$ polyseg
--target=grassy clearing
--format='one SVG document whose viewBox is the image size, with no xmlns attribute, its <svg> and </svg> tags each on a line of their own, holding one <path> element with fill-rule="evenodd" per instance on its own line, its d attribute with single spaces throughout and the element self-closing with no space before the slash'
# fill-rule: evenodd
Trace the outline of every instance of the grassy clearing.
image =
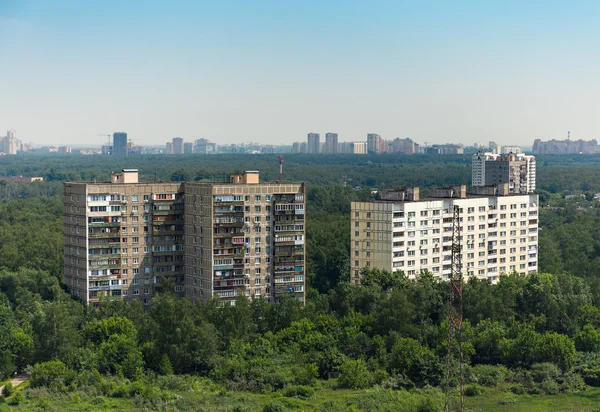
<svg viewBox="0 0 600 412">
<path fill-rule="evenodd" d="M 261 394 L 242 392 L 214 392 L 200 388 L 184 392 L 173 392 L 169 400 L 157 402 L 141 398 L 126 399 L 118 398 L 111 398 L 78 392 L 63 394 L 50 394 L 43 389 L 25 391 L 25 401 L 19 405 L 10 405 L 11 398 L 0 404 L 0 412 L 37 410 L 42 411 L 105 411 L 109 410 L 146 411 L 156 410 L 171 411 L 261 412 L 267 404 L 280 404 L 285 411 L 312 411 L 335 412 L 378 411 L 387 412 L 398 411 L 437 410 L 442 410 L 444 395 L 438 390 L 416 391 L 412 392 L 383 390 L 336 390 L 333 382 L 327 382 L 316 390 L 315 395 L 307 399 L 285 397 L 282 393 Z M 489 388 L 479 395 L 466 398 L 466 410 L 471 412 L 488 411 L 525 411 L 529 412 L 554 411 L 597 411 L 600 404 L 600 388 L 591 388 L 582 392 L 550 396 L 546 395 L 517 395 L 504 388 Z"/>
<path fill-rule="evenodd" d="M 505 391 L 501 389 L 493 389 L 486 391 L 480 395 L 474 397 L 466 398 L 466 405 L 468 410 L 473 411 L 513 411 L 517 412 L 542 411 L 598 411 L 600 404 L 600 388 L 590 388 L 585 391 L 565 394 L 551 395 L 516 395 L 509 391 Z"/>
</svg>

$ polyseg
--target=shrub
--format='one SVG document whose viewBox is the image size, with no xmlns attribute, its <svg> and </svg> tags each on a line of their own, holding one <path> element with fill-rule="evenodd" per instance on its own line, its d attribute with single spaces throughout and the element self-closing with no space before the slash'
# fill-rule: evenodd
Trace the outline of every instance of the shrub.
<svg viewBox="0 0 600 412">
<path fill-rule="evenodd" d="M 2 395 L 7 398 L 14 394 L 14 388 L 11 382 L 7 382 L 9 383 L 6 383 L 2 391 Z"/>
<path fill-rule="evenodd" d="M 361 389 L 369 387 L 371 379 L 370 374 L 364 361 L 360 359 L 358 360 L 347 360 L 340 366 L 340 375 L 338 383 L 341 387 L 353 389 Z"/>
<path fill-rule="evenodd" d="M 561 374 L 559 368 L 555 365 L 551 363 L 538 363 L 531 366 L 531 375 L 534 381 L 540 383 L 546 380 L 551 380 L 556 381 Z"/>
<path fill-rule="evenodd" d="M 318 366 L 314 363 L 310 363 L 294 369 L 294 380 L 297 385 L 307 385 L 311 386 L 317 384 L 318 372 Z"/>
<path fill-rule="evenodd" d="M 19 391 L 20 392 L 16 392 L 9 402 L 10 405 L 18 405 L 24 402 L 24 397 L 23 393 Z"/>
<path fill-rule="evenodd" d="M 469 397 L 478 395 L 482 393 L 482 387 L 476 384 L 470 384 L 465 387 L 464 394 Z"/>
<path fill-rule="evenodd" d="M 581 375 L 584 380 L 586 384 L 596 387 L 600 387 L 600 354 L 596 353 L 580 353 L 574 369 L 574 373 L 575 372 Z"/>
<path fill-rule="evenodd" d="M 323 403 L 317 410 L 317 412 L 345 412 L 348 410 L 347 409 L 344 403 L 340 401 L 331 401 L 331 400 Z"/>
<path fill-rule="evenodd" d="M 510 391 L 518 395 L 524 395 L 526 392 L 525 388 L 523 386 L 519 385 L 514 385 L 510 387 Z"/>
<path fill-rule="evenodd" d="M 572 372 L 568 372 L 562 377 L 561 391 L 566 392 L 574 392 L 578 391 L 585 390 L 586 385 L 582 376 L 576 373 Z"/>
<path fill-rule="evenodd" d="M 503 382 L 507 374 L 507 370 L 505 367 L 501 366 L 486 365 L 480 364 L 472 368 L 472 372 L 475 378 L 477 383 L 487 386 L 492 387 L 496 386 L 502 382 Z"/>
<path fill-rule="evenodd" d="M 389 377 L 383 381 L 380 385 L 383 389 L 392 389 L 396 390 L 401 389 L 406 389 L 410 390 L 416 388 L 413 382 L 402 374 L 396 374 Z"/>
<path fill-rule="evenodd" d="M 55 390 L 66 390 L 67 385 L 71 383 L 75 376 L 71 370 L 60 360 L 47 361 L 49 362 L 38 363 L 33 366 L 30 371 L 31 378 L 30 380 L 30 384 L 33 388 L 42 386 L 46 386 Z"/>
<path fill-rule="evenodd" d="M 315 390 L 312 387 L 299 385 L 297 386 L 290 386 L 286 388 L 283 393 L 285 397 L 305 399 L 305 400 L 313 398 L 315 394 Z"/>
<path fill-rule="evenodd" d="M 272 402 L 264 406 L 263 411 L 264 412 L 285 412 L 285 409 L 282 403 L 278 401 L 272 401 Z"/>
<path fill-rule="evenodd" d="M 417 407 L 417 412 L 437 412 L 441 410 L 439 405 L 436 405 L 432 398 L 428 397 L 427 397 L 421 401 Z"/>
<path fill-rule="evenodd" d="M 513 398 L 508 397 L 506 398 L 502 398 L 498 400 L 498 404 L 503 405 L 514 405 L 517 403 L 515 399 Z"/>
<path fill-rule="evenodd" d="M 546 394 L 551 395 L 555 395 L 559 393 L 559 386 L 558 384 L 555 380 L 547 378 L 549 379 L 544 379 L 540 384 L 539 386 Z"/>
<path fill-rule="evenodd" d="M 392 348 L 390 355 L 389 368 L 391 372 L 400 373 L 406 376 L 419 387 L 423 387 L 429 385 L 436 386 L 442 381 L 443 373 L 443 369 L 438 356 L 425 345 L 421 345 L 418 341 L 410 338 L 399 338 Z"/>
</svg>

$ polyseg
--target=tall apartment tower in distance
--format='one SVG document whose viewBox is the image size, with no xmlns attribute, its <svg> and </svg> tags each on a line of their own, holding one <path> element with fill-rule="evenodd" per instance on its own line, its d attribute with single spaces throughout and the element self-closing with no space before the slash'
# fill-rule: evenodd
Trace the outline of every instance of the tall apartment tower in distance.
<svg viewBox="0 0 600 412">
<path fill-rule="evenodd" d="M 111 182 L 101 183 L 65 183 L 64 210 L 64 277 L 70 293 L 91 304 L 97 304 L 103 295 L 118 299 L 141 299 L 145 305 L 157 293 L 168 287 L 195 302 L 216 298 L 230 302 L 240 295 L 256 298 L 262 297 L 276 303 L 283 296 L 305 301 L 305 254 L 304 199 L 305 187 L 303 183 L 260 183 L 258 172 L 246 172 L 240 175 L 232 175 L 229 183 L 147 183 L 138 181 L 138 170 L 125 168 L 121 173 L 113 174 Z"/>
<path fill-rule="evenodd" d="M 175 154 L 183 154 L 184 152 L 184 143 L 183 138 L 179 137 L 174 137 L 172 140 L 172 153 Z"/>
<path fill-rule="evenodd" d="M 501 274 L 516 272 L 527 274 L 536 272 L 538 267 L 538 196 L 534 194 L 509 194 L 507 183 L 493 187 L 477 188 L 473 195 L 467 195 L 465 185 L 455 187 L 430 189 L 428 198 L 420 200 L 418 187 L 380 193 L 380 200 L 368 202 L 351 202 L 351 281 L 359 284 L 363 267 L 378 268 L 390 271 L 403 271 L 410 279 L 424 271 L 428 271 L 438 280 L 450 280 L 451 271 L 453 208 L 459 205 L 461 215 L 460 230 L 462 241 L 462 265 L 465 278 L 475 277 L 496 282 Z"/>
<path fill-rule="evenodd" d="M 333 154 L 338 153 L 338 134 L 336 133 L 326 133 L 325 150 L 326 153 Z"/>
<path fill-rule="evenodd" d="M 307 137 L 307 140 L 306 153 L 320 153 L 320 134 L 316 133 L 309 133 Z"/>
<path fill-rule="evenodd" d="M 185 142 L 184 145 L 184 154 L 189 154 L 193 153 L 193 143 L 191 142 Z"/>
<path fill-rule="evenodd" d="M 17 139 L 15 130 L 8 130 L 7 135 L 0 140 L 1 145 L 0 150 L 5 154 L 17 154 L 18 150 L 22 150 L 22 143 Z"/>
<path fill-rule="evenodd" d="M 121 132 L 114 132 L 113 135 L 113 154 L 119 156 L 124 156 L 128 154 L 128 150 L 127 133 Z"/>
<path fill-rule="evenodd" d="M 371 133 L 367 135 L 367 147 L 368 153 L 373 153 L 377 154 L 387 152 L 387 142 L 383 139 L 382 139 L 380 135 Z"/>
<path fill-rule="evenodd" d="M 507 183 L 509 187 L 509 193 L 525 194 L 534 192 L 536 185 L 536 162 L 534 156 L 526 155 L 521 153 L 515 154 L 507 154 L 501 155 L 489 153 L 478 152 L 472 156 L 472 186 L 487 186 Z"/>
</svg>

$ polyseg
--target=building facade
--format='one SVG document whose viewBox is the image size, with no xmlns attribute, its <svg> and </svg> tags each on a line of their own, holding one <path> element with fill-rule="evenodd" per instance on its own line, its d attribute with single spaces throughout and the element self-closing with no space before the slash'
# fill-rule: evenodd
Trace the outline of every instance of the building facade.
<svg viewBox="0 0 600 412">
<path fill-rule="evenodd" d="M 515 272 L 528 274 L 538 271 L 538 196 L 534 194 L 519 195 L 507 193 L 506 185 L 500 190 L 488 188 L 490 194 L 467 196 L 465 186 L 444 189 L 431 189 L 430 198 L 420 199 L 418 188 L 381 193 L 382 200 L 367 202 L 351 202 L 351 281 L 359 284 L 362 268 L 378 268 L 390 271 L 403 271 L 408 277 L 413 278 L 423 271 L 430 271 L 438 280 L 448 280 L 451 272 L 453 206 L 460 206 L 460 226 L 462 250 L 462 272 L 466 279 L 477 277 L 496 282 L 500 274 Z"/>
<path fill-rule="evenodd" d="M 305 290 L 304 213 L 304 183 L 260 183 L 258 172 L 232 176 L 230 183 L 139 183 L 137 170 L 126 170 L 113 175 L 110 183 L 65 183 L 64 252 L 64 277 L 71 294 L 96 305 L 102 297 L 142 300 L 145 305 L 156 294 L 167 288 L 196 302 L 217 298 L 232 302 L 237 296 L 262 297 L 275 302 L 283 295 L 304 301 Z"/>
</svg>

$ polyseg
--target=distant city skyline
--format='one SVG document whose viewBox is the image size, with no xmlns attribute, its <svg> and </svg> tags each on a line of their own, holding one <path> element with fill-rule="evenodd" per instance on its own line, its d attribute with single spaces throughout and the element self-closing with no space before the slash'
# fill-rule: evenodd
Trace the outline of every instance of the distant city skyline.
<svg viewBox="0 0 600 412">
<path fill-rule="evenodd" d="M 310 1 L 295 3 L 261 0 L 254 2 L 175 1 L 170 3 L 105 1 L 100 3 L 74 1 L 7 0 L 0 2 L 0 49 L 7 62 L 0 66 L 0 130 L 17 130 L 22 141 L 45 145 L 104 144 L 102 135 L 122 130 L 141 145 L 160 145 L 179 135 L 188 142 L 203 138 L 219 143 L 259 141 L 265 144 L 288 144 L 303 140 L 308 132 L 320 133 L 322 143 L 328 131 L 336 131 L 341 141 L 357 141 L 373 131 L 388 140 L 407 137 L 432 144 L 456 142 L 467 144 L 497 141 L 507 145 L 529 144 L 535 139 L 565 139 L 569 129 L 572 139 L 600 139 L 596 100 L 600 92 L 600 56 L 596 51 L 600 43 L 599 2 L 590 1 L 566 2 L 384 1 L 356 3 Z"/>
</svg>

